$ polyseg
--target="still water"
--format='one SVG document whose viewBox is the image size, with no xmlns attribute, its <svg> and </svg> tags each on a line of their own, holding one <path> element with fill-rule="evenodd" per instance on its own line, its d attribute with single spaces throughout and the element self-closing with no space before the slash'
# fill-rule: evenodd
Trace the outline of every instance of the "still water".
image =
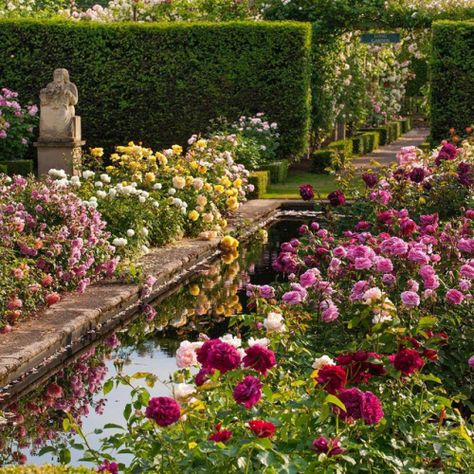
<svg viewBox="0 0 474 474">
<path fill-rule="evenodd" d="M 280 244 L 297 235 L 301 220 L 290 219 L 276 221 L 268 230 L 268 240 L 265 244 L 261 238 L 256 236 L 240 249 L 240 258 L 229 264 L 217 261 L 203 267 L 188 281 L 177 287 L 171 295 L 153 304 L 158 314 L 151 320 L 144 315 L 91 348 L 51 377 L 47 382 L 9 405 L 2 419 L 0 410 L 0 465 L 24 462 L 31 464 L 57 463 L 56 455 L 46 451 L 50 447 L 70 446 L 79 440 L 63 430 L 64 411 L 71 413 L 77 420 L 81 420 L 83 430 L 88 436 L 89 443 L 94 447 L 102 435 L 93 431 L 101 429 L 115 429 L 111 424 L 123 424 L 123 409 L 130 400 L 130 388 L 123 385 L 112 389 L 104 396 L 104 385 L 108 379 L 116 374 L 117 367 L 121 368 L 123 374 L 132 375 L 138 372 L 151 372 L 161 381 L 149 390 L 152 396 L 171 395 L 170 388 L 164 383 L 177 368 L 173 357 L 182 339 L 196 340 L 200 331 L 214 338 L 225 333 L 229 316 L 246 310 L 245 288 L 248 283 L 263 284 L 274 282 L 278 276 L 271 266 L 271 262 L 277 255 Z M 71 465 L 88 464 L 79 461 L 83 453 L 79 450 L 72 449 Z M 126 462 L 128 458 L 119 456 L 118 460 Z M 140 379 L 137 384 L 146 382 Z"/>
</svg>

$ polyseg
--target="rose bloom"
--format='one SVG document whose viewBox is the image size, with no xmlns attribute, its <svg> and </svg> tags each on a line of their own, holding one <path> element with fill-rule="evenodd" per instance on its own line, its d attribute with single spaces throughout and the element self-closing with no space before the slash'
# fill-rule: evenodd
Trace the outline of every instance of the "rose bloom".
<svg viewBox="0 0 474 474">
<path fill-rule="evenodd" d="M 213 339 L 205 342 L 197 351 L 197 360 L 201 363 L 203 367 L 215 369 L 219 370 L 221 373 L 225 373 L 238 367 L 241 361 L 241 357 L 236 348 L 229 344 L 218 339 Z"/>
<path fill-rule="evenodd" d="M 299 187 L 300 195 L 304 201 L 309 201 L 314 198 L 314 191 L 313 187 L 309 184 L 304 184 L 306 185 L 302 185 Z"/>
<path fill-rule="evenodd" d="M 373 425 L 378 423 L 383 418 L 384 414 L 380 401 L 372 392 L 364 392 L 357 388 L 342 389 L 338 395 L 339 398 L 346 408 L 346 413 L 338 408 L 336 410 L 342 419 L 354 420 L 363 419 L 367 425 Z"/>
<path fill-rule="evenodd" d="M 408 376 L 412 374 L 423 367 L 424 362 L 419 353 L 414 349 L 403 348 L 395 354 L 390 356 L 389 359 L 396 369 L 402 373 L 403 375 Z"/>
<path fill-rule="evenodd" d="M 451 304 L 458 305 L 459 305 L 464 301 L 464 297 L 463 293 L 458 290 L 454 289 L 449 289 L 446 295 L 446 301 Z"/>
<path fill-rule="evenodd" d="M 258 344 L 255 344 L 245 350 L 246 355 L 243 359 L 243 363 L 245 367 L 252 368 L 266 376 L 268 370 L 275 366 L 276 362 L 274 352 L 266 347 Z"/>
<path fill-rule="evenodd" d="M 339 439 L 337 437 L 329 440 L 324 437 L 325 436 L 321 436 L 314 440 L 312 444 L 315 450 L 320 453 L 325 453 L 329 457 L 335 456 L 341 454 L 347 451 L 341 447 Z"/>
<path fill-rule="evenodd" d="M 118 474 L 119 472 L 119 466 L 117 462 L 110 462 L 109 460 L 105 460 L 97 467 L 97 472 L 107 473 L 112 474 Z"/>
<path fill-rule="evenodd" d="M 420 302 L 420 298 L 418 294 L 416 292 L 412 291 L 406 291 L 401 293 L 401 299 L 404 305 L 408 307 L 414 307 L 419 306 Z"/>
<path fill-rule="evenodd" d="M 276 431 L 276 427 L 273 423 L 258 419 L 252 420 L 248 423 L 249 428 L 257 437 L 262 438 L 269 438 L 273 437 Z"/>
<path fill-rule="evenodd" d="M 324 365 L 319 371 L 316 379 L 319 384 L 329 393 L 334 394 L 344 388 L 347 382 L 347 375 L 345 369 L 342 367 L 334 365 Z"/>
<path fill-rule="evenodd" d="M 328 195 L 328 199 L 331 205 L 335 207 L 345 204 L 346 200 L 344 193 L 340 190 L 336 190 Z"/>
<path fill-rule="evenodd" d="M 203 345 L 200 343 L 192 343 L 188 341 L 182 341 L 176 353 L 176 363 L 179 368 L 186 368 L 191 366 L 198 365 L 196 350 Z"/>
<path fill-rule="evenodd" d="M 257 404 L 260 399 L 262 395 L 261 391 L 262 385 L 261 381 L 257 378 L 253 376 L 247 375 L 243 381 L 237 384 L 233 391 L 233 398 L 238 404 L 242 404 L 248 409 Z"/>
<path fill-rule="evenodd" d="M 318 370 L 322 368 L 323 366 L 328 365 L 335 365 L 334 361 L 329 356 L 325 355 L 315 359 L 312 365 L 313 369 Z"/>
<path fill-rule="evenodd" d="M 233 434 L 231 430 L 226 429 L 222 429 L 221 430 L 222 426 L 220 423 L 216 425 L 216 432 L 215 432 L 210 435 L 209 434 L 208 440 L 216 442 L 221 442 L 225 444 L 225 443 L 231 439 Z"/>
<path fill-rule="evenodd" d="M 377 174 L 373 173 L 364 173 L 362 176 L 362 178 L 367 187 L 372 188 L 376 185 L 378 181 L 378 177 Z"/>
<path fill-rule="evenodd" d="M 181 415 L 181 409 L 179 404 L 173 399 L 169 397 L 154 397 L 149 400 L 149 403 L 145 413 L 146 417 L 155 421 L 159 426 L 164 427 L 168 426 L 177 422 Z"/>
<path fill-rule="evenodd" d="M 474 355 L 472 356 L 468 359 L 468 365 L 472 368 L 474 368 Z"/>
<path fill-rule="evenodd" d="M 270 312 L 267 316 L 263 323 L 263 324 L 266 329 L 268 333 L 276 332 L 280 333 L 286 330 L 285 326 L 283 322 L 284 320 L 283 316 L 279 313 L 274 312 Z"/>
</svg>

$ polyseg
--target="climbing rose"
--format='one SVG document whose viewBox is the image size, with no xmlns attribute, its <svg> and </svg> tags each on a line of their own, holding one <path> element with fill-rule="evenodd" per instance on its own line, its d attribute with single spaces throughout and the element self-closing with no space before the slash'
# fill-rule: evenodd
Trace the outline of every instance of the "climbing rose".
<svg viewBox="0 0 474 474">
<path fill-rule="evenodd" d="M 104 472 L 112 474 L 118 474 L 119 472 L 119 466 L 117 462 L 111 462 L 108 460 L 104 460 L 98 467 L 97 472 Z"/>
<path fill-rule="evenodd" d="M 331 205 L 335 207 L 342 205 L 346 202 L 346 200 L 343 192 L 339 190 L 336 190 L 328 195 L 328 199 Z"/>
<path fill-rule="evenodd" d="M 403 375 L 408 376 L 412 374 L 416 371 L 423 367 L 424 363 L 423 359 L 418 352 L 414 349 L 403 348 L 396 353 L 398 354 L 391 355 L 389 358 L 390 361 L 398 371 L 402 372 Z"/>
<path fill-rule="evenodd" d="M 154 397 L 149 400 L 149 403 L 145 413 L 147 418 L 154 420 L 159 426 L 165 427 L 175 423 L 179 420 L 181 413 L 180 405 L 173 398 L 167 397 Z"/>
<path fill-rule="evenodd" d="M 269 438 L 273 437 L 276 431 L 276 427 L 273 423 L 258 419 L 252 420 L 248 423 L 250 429 L 257 437 L 262 438 Z"/>
<path fill-rule="evenodd" d="M 249 375 L 245 377 L 243 381 L 236 385 L 233 391 L 233 395 L 234 399 L 237 403 L 242 404 L 248 409 L 255 405 L 260 400 L 262 395 L 261 392 L 262 384 L 258 378 Z"/>
<path fill-rule="evenodd" d="M 111 462 L 108 460 L 104 460 L 98 467 L 97 472 L 104 472 L 112 474 L 118 474 L 119 472 L 119 466 L 117 462 Z"/>
<path fill-rule="evenodd" d="M 317 378 L 317 382 L 322 385 L 325 390 L 330 393 L 333 394 L 344 388 L 347 382 L 347 375 L 345 369 L 342 367 L 334 365 L 324 365 L 318 372 Z"/>
<path fill-rule="evenodd" d="M 245 350 L 246 355 L 243 359 L 243 363 L 245 367 L 252 368 L 266 376 L 268 370 L 272 368 L 276 364 L 275 355 L 273 351 L 259 344 L 255 344 Z"/>
<path fill-rule="evenodd" d="M 220 423 L 216 425 L 216 432 L 212 433 L 213 434 L 209 435 L 208 440 L 216 442 L 221 442 L 225 444 L 225 443 L 231 439 L 233 434 L 231 430 L 225 429 L 221 429 L 222 425 Z"/>
<path fill-rule="evenodd" d="M 63 396 L 63 390 L 59 385 L 55 383 L 52 383 L 48 386 L 47 391 L 47 395 L 50 397 L 55 399 L 60 398 Z"/>
<path fill-rule="evenodd" d="M 325 453 L 329 457 L 335 456 L 341 454 L 342 454 L 347 450 L 341 448 L 339 439 L 337 437 L 332 439 L 327 440 L 324 436 L 320 436 L 320 437 L 314 440 L 312 444 L 315 450 L 320 453 Z"/>
<path fill-rule="evenodd" d="M 314 197 L 314 191 L 313 186 L 309 184 L 304 184 L 306 185 L 302 185 L 299 187 L 300 195 L 304 201 L 308 201 L 313 199 Z"/>
</svg>

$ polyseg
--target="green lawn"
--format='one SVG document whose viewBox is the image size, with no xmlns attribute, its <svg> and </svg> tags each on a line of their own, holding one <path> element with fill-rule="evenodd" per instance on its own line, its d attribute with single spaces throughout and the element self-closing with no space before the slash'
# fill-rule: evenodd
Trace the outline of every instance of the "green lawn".
<svg viewBox="0 0 474 474">
<path fill-rule="evenodd" d="M 264 196 L 264 198 L 271 199 L 296 199 L 300 198 L 299 191 L 299 186 L 303 184 L 311 184 L 315 190 L 315 192 L 319 193 L 321 198 L 326 198 L 328 194 L 337 189 L 338 185 L 333 175 L 322 174 L 318 174 L 302 171 L 295 171 L 289 173 L 286 183 L 271 184 L 268 188 L 268 192 Z"/>
</svg>

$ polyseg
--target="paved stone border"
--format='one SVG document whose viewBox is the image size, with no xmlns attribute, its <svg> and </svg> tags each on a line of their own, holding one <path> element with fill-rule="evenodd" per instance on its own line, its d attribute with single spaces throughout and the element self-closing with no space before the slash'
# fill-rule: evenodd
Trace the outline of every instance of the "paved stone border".
<svg viewBox="0 0 474 474">
<path fill-rule="evenodd" d="M 92 285 L 82 294 L 70 294 L 57 304 L 41 312 L 37 317 L 18 324 L 13 332 L 0 337 L 0 387 L 4 387 L 28 372 L 37 370 L 42 362 L 58 354 L 72 352 L 73 342 L 87 337 L 92 339 L 96 332 L 119 325 L 136 313 L 139 305 L 139 285 L 124 284 L 118 281 L 102 281 Z M 158 278 L 149 300 L 154 299 L 177 282 L 178 277 L 184 275 L 205 260 L 218 253 L 219 239 L 206 240 L 192 239 L 185 239 L 171 245 L 154 249 L 140 261 L 145 274 L 151 274 Z M 251 229 L 268 219 L 281 207 L 284 201 L 280 200 L 253 200 L 244 204 L 231 224 L 230 228 L 245 236 L 251 234 Z"/>
</svg>

